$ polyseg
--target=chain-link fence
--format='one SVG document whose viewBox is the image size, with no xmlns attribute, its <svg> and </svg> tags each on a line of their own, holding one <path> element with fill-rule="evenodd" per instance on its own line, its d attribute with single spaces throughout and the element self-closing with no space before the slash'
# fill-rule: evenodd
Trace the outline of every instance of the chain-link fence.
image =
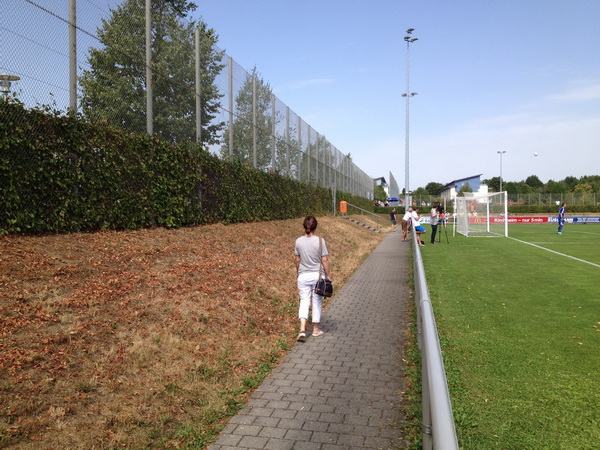
<svg viewBox="0 0 600 450">
<path fill-rule="evenodd" d="M 223 158 L 287 176 L 292 179 L 342 191 L 369 199 L 373 199 L 373 180 L 345 155 L 277 98 L 255 69 L 250 72 L 240 66 L 216 45 L 216 34 L 203 21 L 191 21 L 187 3 L 162 0 L 60 0 L 5 0 L 0 18 L 0 81 L 4 98 L 9 101 L 19 101 L 29 108 L 43 108 L 53 112 L 76 113 L 85 119 L 105 121 L 133 132 L 152 134 L 163 140 L 179 143 L 200 142 L 204 148 Z M 11 119 L 18 124 L 18 116 Z M 145 27 L 150 19 L 151 28 Z"/>
<path fill-rule="evenodd" d="M 508 194 L 508 202 L 509 206 L 515 205 L 534 206 L 556 206 L 566 202 L 570 206 L 588 206 L 600 204 L 600 198 L 596 193 L 574 192 L 572 193 L 538 193 L 516 194 Z M 417 206 L 430 206 L 437 201 L 441 201 L 440 196 L 422 195 L 413 195 L 412 199 Z"/>
<path fill-rule="evenodd" d="M 508 194 L 508 201 L 509 205 L 559 205 L 565 202 L 571 206 L 582 206 L 597 205 L 600 198 L 594 193 L 575 192 L 573 193 L 541 193 L 519 194 Z"/>
</svg>

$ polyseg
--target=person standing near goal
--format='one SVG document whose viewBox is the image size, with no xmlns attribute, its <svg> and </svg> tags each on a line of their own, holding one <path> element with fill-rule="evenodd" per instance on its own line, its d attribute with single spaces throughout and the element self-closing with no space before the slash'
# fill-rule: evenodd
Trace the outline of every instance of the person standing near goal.
<svg viewBox="0 0 600 450">
<path fill-rule="evenodd" d="M 562 203 L 560 210 L 559 208 L 558 219 L 558 234 L 562 236 L 562 232 L 563 226 L 565 222 L 565 215 L 567 203 Z"/>
<path fill-rule="evenodd" d="M 430 211 L 430 224 L 432 229 L 431 240 L 431 244 L 435 244 L 435 239 L 437 231 L 438 225 L 438 213 L 439 203 L 437 202 L 436 201 Z"/>
</svg>

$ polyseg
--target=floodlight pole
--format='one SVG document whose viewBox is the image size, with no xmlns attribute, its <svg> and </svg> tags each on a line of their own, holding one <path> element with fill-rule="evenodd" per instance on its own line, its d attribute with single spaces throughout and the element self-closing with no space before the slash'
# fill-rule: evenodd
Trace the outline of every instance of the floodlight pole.
<svg viewBox="0 0 600 450">
<path fill-rule="evenodd" d="M 407 35 L 404 38 L 407 50 L 406 55 L 406 91 L 401 95 L 406 98 L 406 113 L 405 136 L 405 211 L 407 211 L 410 205 L 409 176 L 409 132 L 410 98 L 418 94 L 414 92 L 410 92 L 410 44 L 419 39 L 412 36 L 413 27 L 406 30 Z"/>
<path fill-rule="evenodd" d="M 497 152 L 500 156 L 500 192 L 504 192 L 502 190 L 502 155 L 506 153 L 506 151 L 497 151 Z"/>
<path fill-rule="evenodd" d="M 4 73 L 0 75 L 0 92 L 6 100 L 8 99 L 10 94 L 12 82 L 21 80 L 18 76 L 6 74 Z"/>
</svg>

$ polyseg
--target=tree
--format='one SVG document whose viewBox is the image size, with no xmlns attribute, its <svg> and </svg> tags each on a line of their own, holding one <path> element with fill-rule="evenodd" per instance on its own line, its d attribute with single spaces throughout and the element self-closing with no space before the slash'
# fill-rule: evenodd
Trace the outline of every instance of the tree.
<svg viewBox="0 0 600 450">
<path fill-rule="evenodd" d="M 470 183 L 465 183 L 460 190 L 458 194 L 461 196 L 464 196 L 464 193 L 468 193 L 466 192 L 472 193 L 473 191 L 472 187 L 468 184 Z"/>
<path fill-rule="evenodd" d="M 525 180 L 526 184 L 532 188 L 536 189 L 537 188 L 542 188 L 544 187 L 544 183 L 535 175 L 531 175 Z"/>
<path fill-rule="evenodd" d="M 596 193 L 600 193 L 600 176 L 583 176 L 585 177 L 581 177 L 580 182 L 583 183 L 587 183 L 591 185 L 592 187 L 592 192 Z"/>
<path fill-rule="evenodd" d="M 577 178 L 572 176 L 568 176 L 562 181 L 566 184 L 569 191 L 572 192 L 574 191 L 579 181 Z"/>
<path fill-rule="evenodd" d="M 489 190 L 493 192 L 499 192 L 500 190 L 500 177 L 493 177 L 490 179 L 483 180 L 484 184 L 488 185 Z"/>
<path fill-rule="evenodd" d="M 573 191 L 574 192 L 590 193 L 594 192 L 592 184 L 588 183 L 580 183 L 576 185 Z"/>
<path fill-rule="evenodd" d="M 523 194 L 527 194 L 531 192 L 532 188 L 524 181 L 521 181 L 517 183 L 517 192 Z"/>
<path fill-rule="evenodd" d="M 412 192 L 412 196 L 415 197 L 425 197 L 431 194 L 424 188 L 422 187 L 420 187 L 416 189 L 416 190 Z"/>
<path fill-rule="evenodd" d="M 384 202 L 387 200 L 387 196 L 384 188 L 380 185 L 376 185 L 374 191 L 374 200 Z"/>
<path fill-rule="evenodd" d="M 568 191 L 567 185 L 563 182 L 558 182 L 551 180 L 549 180 L 545 185 L 543 193 L 567 193 Z"/>
<path fill-rule="evenodd" d="M 272 106 L 272 91 L 268 83 L 264 82 L 254 67 L 252 73 L 247 74 L 243 85 L 239 90 L 235 98 L 234 116 L 233 123 L 226 126 L 223 134 L 224 140 L 221 150 L 221 157 L 225 159 L 232 159 L 246 165 L 254 166 L 254 139 L 256 134 L 256 168 L 264 170 L 272 167 L 273 153 L 272 131 L 273 127 Z M 230 156 L 229 140 L 230 126 L 233 136 L 233 145 Z"/>
<path fill-rule="evenodd" d="M 298 165 L 304 166 L 303 161 L 299 158 L 300 144 L 294 136 L 296 131 L 294 123 L 290 123 L 288 133 L 285 132 L 286 125 L 284 115 L 276 109 L 273 115 L 273 102 L 274 98 L 270 85 L 261 78 L 255 66 L 251 73 L 247 73 L 243 86 L 239 90 L 235 98 L 234 116 L 233 123 L 226 126 L 223 134 L 224 138 L 221 149 L 221 156 L 225 159 L 231 158 L 235 161 L 264 170 L 269 170 L 307 180 L 308 173 L 301 174 Z M 323 145 L 319 147 L 319 160 L 329 161 L 331 159 Z M 230 126 L 232 126 L 233 144 L 230 151 L 229 141 Z M 275 121 L 275 139 L 273 139 L 273 121 Z M 256 156 L 254 143 L 256 138 Z"/>
<path fill-rule="evenodd" d="M 439 195 L 444 186 L 443 184 L 434 182 L 431 182 L 427 184 L 425 188 L 429 194 L 430 195 L 435 196 Z"/>
<path fill-rule="evenodd" d="M 503 189 L 509 194 L 517 194 L 519 191 L 518 184 L 515 182 L 505 182 L 507 183 L 503 184 Z"/>
<path fill-rule="evenodd" d="M 186 0 L 152 0 L 153 129 L 156 137 L 173 142 L 196 141 L 195 74 L 195 28 L 199 27 L 201 38 L 201 104 L 202 142 L 209 145 L 215 143 L 222 124 L 213 122 L 218 113 L 220 95 L 215 84 L 215 78 L 224 66 L 220 63 L 224 53 L 216 50 L 217 34 L 203 22 L 183 22 L 187 14 L 196 9 L 196 5 Z M 102 28 L 98 30 L 98 37 L 104 48 L 90 50 L 88 61 L 90 69 L 84 71 L 80 78 L 82 114 L 90 120 L 100 120 L 138 132 L 146 132 L 146 95 L 147 87 L 145 50 L 145 0 L 126 0 L 111 12 L 110 19 L 102 21 Z"/>
</svg>

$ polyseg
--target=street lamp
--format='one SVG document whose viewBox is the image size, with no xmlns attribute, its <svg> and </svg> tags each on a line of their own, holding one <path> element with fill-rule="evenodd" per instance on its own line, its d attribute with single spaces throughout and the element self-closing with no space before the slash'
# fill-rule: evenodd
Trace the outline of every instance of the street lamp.
<svg viewBox="0 0 600 450">
<path fill-rule="evenodd" d="M 407 210 L 410 205 L 409 182 L 409 124 L 410 98 L 418 94 L 414 92 L 410 92 L 410 44 L 419 39 L 411 35 L 415 28 L 410 28 L 406 30 L 407 35 L 404 38 L 407 47 L 406 60 L 406 91 L 401 95 L 406 98 L 406 120 L 405 143 L 405 210 Z"/>
<path fill-rule="evenodd" d="M 0 74 L 0 93 L 2 93 L 3 94 L 5 99 L 7 99 L 10 93 L 11 83 L 15 81 L 19 81 L 21 79 L 17 76 L 6 74 Z"/>
<path fill-rule="evenodd" d="M 500 192 L 502 192 L 502 155 L 507 152 L 505 151 L 497 151 L 497 152 L 500 156 Z"/>
</svg>

